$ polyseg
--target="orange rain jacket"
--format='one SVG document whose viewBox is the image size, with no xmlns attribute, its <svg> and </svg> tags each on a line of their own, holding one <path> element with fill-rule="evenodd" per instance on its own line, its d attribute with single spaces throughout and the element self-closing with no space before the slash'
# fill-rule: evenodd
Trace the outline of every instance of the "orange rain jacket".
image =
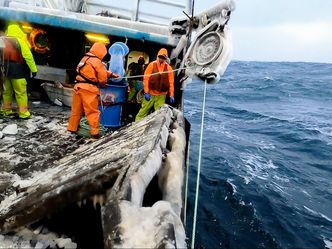
<svg viewBox="0 0 332 249">
<path fill-rule="evenodd" d="M 74 87 L 74 91 L 72 103 L 72 109 L 71 116 L 69 121 L 68 130 L 73 132 L 77 131 L 81 117 L 85 114 L 86 117 L 90 126 L 90 131 L 91 135 L 95 135 L 99 134 L 99 121 L 100 121 L 98 105 L 98 98 L 99 90 L 96 85 L 106 86 L 107 78 L 112 76 L 111 72 L 107 71 L 102 62 L 103 59 L 107 52 L 105 45 L 101 43 L 94 43 L 89 52 L 82 59 L 78 65 L 77 69 L 78 75 L 76 78 L 76 83 Z"/>
<path fill-rule="evenodd" d="M 77 83 L 83 82 L 87 82 L 87 79 L 93 82 L 98 83 L 103 87 L 105 86 L 108 78 L 111 77 L 112 73 L 106 70 L 104 64 L 103 66 L 102 60 L 107 53 L 107 50 L 104 44 L 98 42 L 94 43 L 90 50 L 82 59 L 78 65 L 77 70 L 79 74 L 76 78 Z M 83 83 L 85 84 L 75 84 L 80 86 L 79 87 L 87 90 L 92 87 L 97 88 L 93 84 L 89 84 Z"/>
<path fill-rule="evenodd" d="M 174 74 L 172 70 L 174 70 L 172 68 L 166 61 L 161 64 L 157 59 L 149 64 L 145 71 L 143 83 L 144 83 L 144 91 L 145 93 L 149 93 L 152 95 L 158 96 L 163 95 L 169 93 L 169 97 L 174 97 Z M 154 69 L 154 68 L 155 63 L 156 64 L 159 72 L 168 71 L 169 89 L 168 91 L 155 90 L 149 89 L 150 74 L 152 74 Z M 163 48 L 158 52 L 158 56 L 161 55 L 166 56 L 164 57 L 168 58 L 168 54 L 167 49 Z"/>
</svg>

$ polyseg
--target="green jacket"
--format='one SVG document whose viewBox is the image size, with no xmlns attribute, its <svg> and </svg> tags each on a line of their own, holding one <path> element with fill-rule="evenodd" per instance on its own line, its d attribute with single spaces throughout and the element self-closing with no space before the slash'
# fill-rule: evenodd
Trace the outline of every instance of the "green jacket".
<svg viewBox="0 0 332 249">
<path fill-rule="evenodd" d="M 15 37 L 17 40 L 20 46 L 22 55 L 31 72 L 37 72 L 37 68 L 32 54 L 30 48 L 26 35 L 17 24 L 10 24 L 7 29 L 6 34 L 9 37 Z"/>
</svg>

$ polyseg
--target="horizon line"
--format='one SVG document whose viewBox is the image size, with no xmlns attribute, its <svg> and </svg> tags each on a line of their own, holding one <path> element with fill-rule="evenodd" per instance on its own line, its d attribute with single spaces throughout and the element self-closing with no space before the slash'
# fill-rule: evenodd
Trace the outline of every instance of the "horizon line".
<svg viewBox="0 0 332 249">
<path fill-rule="evenodd" d="M 291 61 L 283 60 L 285 61 L 279 60 L 274 60 L 268 61 L 270 60 L 256 60 L 240 59 L 232 59 L 231 62 L 235 61 L 244 62 L 257 62 L 274 63 L 304 63 L 321 64 L 332 64 L 332 62 L 328 62 L 314 61 Z"/>
</svg>

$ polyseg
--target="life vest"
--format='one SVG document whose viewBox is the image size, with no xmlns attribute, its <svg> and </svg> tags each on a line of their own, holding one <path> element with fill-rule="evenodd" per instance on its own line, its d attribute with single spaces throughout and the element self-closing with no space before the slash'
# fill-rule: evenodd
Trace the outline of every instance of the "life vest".
<svg viewBox="0 0 332 249">
<path fill-rule="evenodd" d="M 84 61 L 84 58 L 83 58 L 78 65 L 77 68 L 76 73 L 77 71 L 77 76 L 79 76 L 84 79 L 82 80 L 77 80 L 77 77 L 76 79 L 76 83 L 86 83 L 91 84 L 97 86 L 99 82 L 95 82 L 86 77 L 81 71 L 87 64 L 87 61 L 91 58 L 97 58 L 97 56 L 93 56 L 93 55 L 86 54 L 85 57 L 87 57 Z"/>
<path fill-rule="evenodd" d="M 5 40 L 4 59 L 6 61 L 21 64 L 25 64 L 25 61 L 22 55 L 20 46 L 16 38 L 7 37 L 3 40 Z"/>
<path fill-rule="evenodd" d="M 164 73 L 167 72 L 167 65 L 165 62 L 164 68 L 162 72 L 159 72 L 158 69 L 157 62 L 154 62 L 153 65 L 153 69 L 152 74 L 149 79 L 149 89 L 158 91 L 163 92 L 167 92 L 169 89 L 170 84 L 169 81 L 168 73 Z"/>
</svg>

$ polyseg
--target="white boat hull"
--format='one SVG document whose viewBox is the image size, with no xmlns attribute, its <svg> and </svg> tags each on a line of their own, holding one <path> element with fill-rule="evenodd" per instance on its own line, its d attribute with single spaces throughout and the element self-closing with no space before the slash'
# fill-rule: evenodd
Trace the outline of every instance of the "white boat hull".
<svg viewBox="0 0 332 249">
<path fill-rule="evenodd" d="M 42 86 L 50 100 L 54 103 L 58 105 L 61 103 L 66 106 L 71 107 L 73 94 L 73 88 L 65 87 L 59 87 L 55 84 L 49 83 L 43 83 Z"/>
</svg>

